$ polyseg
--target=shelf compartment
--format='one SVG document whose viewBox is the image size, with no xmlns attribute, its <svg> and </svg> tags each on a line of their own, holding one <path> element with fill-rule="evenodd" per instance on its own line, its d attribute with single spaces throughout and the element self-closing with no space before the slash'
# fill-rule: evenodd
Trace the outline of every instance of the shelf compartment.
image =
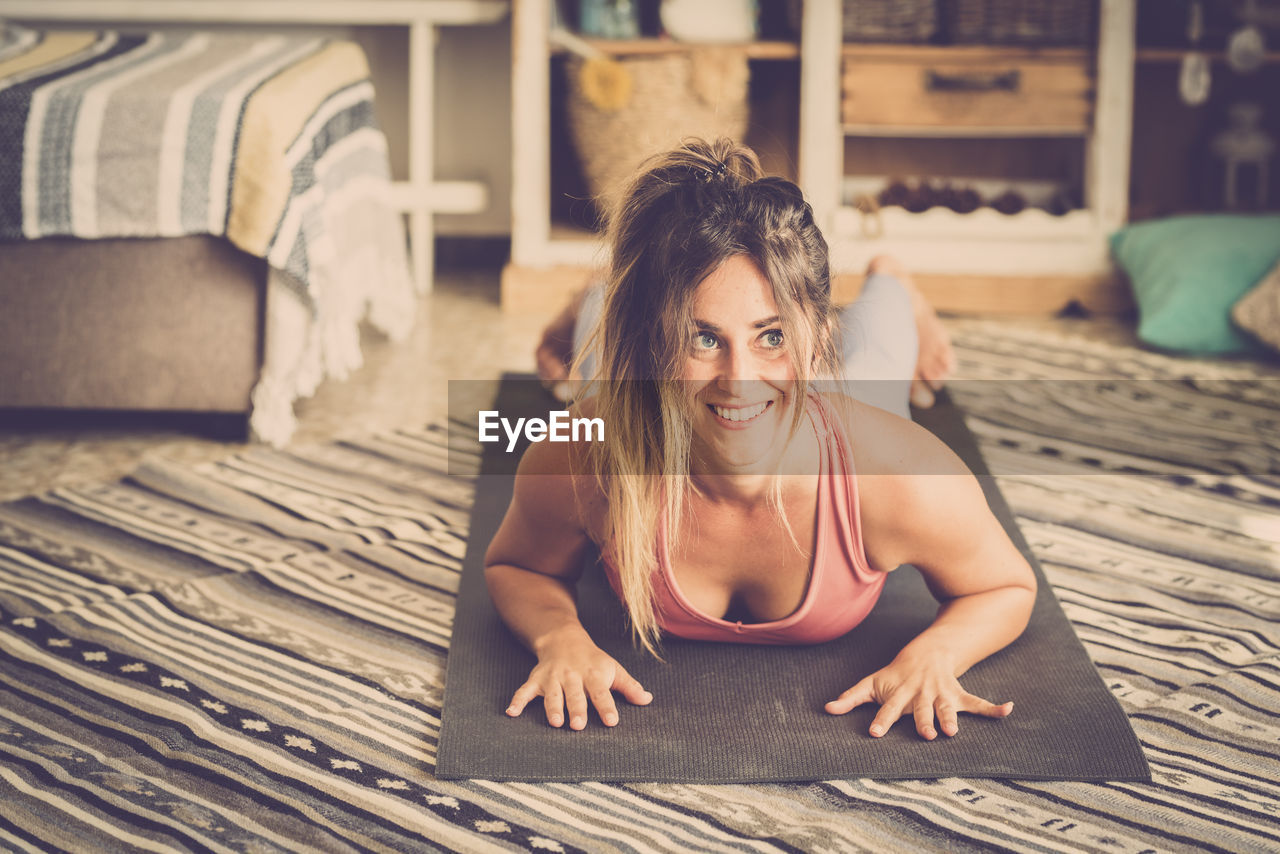
<svg viewBox="0 0 1280 854">
<path fill-rule="evenodd" d="M 917 213 L 894 206 L 881 208 L 873 213 L 865 213 L 853 206 L 843 206 L 836 211 L 835 230 L 842 234 L 914 239 L 921 238 L 960 239 L 983 242 L 1019 240 L 1088 238 L 1097 231 L 1096 218 L 1088 209 L 1079 209 L 1058 216 L 1037 208 L 1027 208 L 1016 214 L 1004 214 L 991 208 L 982 208 L 963 214 L 939 206 Z"/>
<path fill-rule="evenodd" d="M 1222 63 L 1226 61 L 1226 53 L 1222 50 L 1208 50 L 1196 51 L 1191 48 L 1138 47 L 1135 54 L 1135 61 L 1139 63 L 1162 64 L 1180 64 L 1189 53 L 1201 53 L 1214 62 Z M 1270 51 L 1264 55 L 1263 64 L 1280 64 L 1280 52 Z"/>
<path fill-rule="evenodd" d="M 588 39 L 582 40 L 603 54 L 614 57 L 663 55 L 674 53 L 684 53 L 706 48 L 742 50 L 749 59 L 766 60 L 794 60 L 800 57 L 799 45 L 795 42 L 781 41 L 760 41 L 719 44 L 706 44 L 682 42 L 667 38 L 635 39 Z M 552 44 L 548 49 L 552 55 L 566 53 L 565 48 Z"/>
<path fill-rule="evenodd" d="M 883 136 L 946 135 L 1082 136 L 1089 133 L 1092 114 L 1093 84 L 1089 51 L 1065 49 L 1045 51 L 1016 48 L 897 48 L 890 50 L 844 50 L 841 80 L 841 115 L 844 132 Z"/>
</svg>

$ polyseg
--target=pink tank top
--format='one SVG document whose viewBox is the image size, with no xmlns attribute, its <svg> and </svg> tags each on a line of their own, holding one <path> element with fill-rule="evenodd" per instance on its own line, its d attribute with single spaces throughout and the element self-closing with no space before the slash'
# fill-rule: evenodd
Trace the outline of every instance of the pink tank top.
<svg viewBox="0 0 1280 854">
<path fill-rule="evenodd" d="M 878 599 L 887 575 L 870 568 L 863 547 L 856 477 L 845 434 L 820 396 L 811 396 L 808 414 L 821 444 L 815 544 L 810 579 L 803 599 L 796 611 L 779 620 L 757 623 L 727 621 L 701 612 L 682 595 L 671 568 L 665 535 L 660 529 L 657 544 L 658 566 L 654 574 L 655 611 L 663 632 L 691 640 L 768 644 L 817 644 L 845 635 L 865 618 Z M 602 561 L 611 587 L 622 600 L 621 587 L 616 567 L 608 560 Z"/>
</svg>

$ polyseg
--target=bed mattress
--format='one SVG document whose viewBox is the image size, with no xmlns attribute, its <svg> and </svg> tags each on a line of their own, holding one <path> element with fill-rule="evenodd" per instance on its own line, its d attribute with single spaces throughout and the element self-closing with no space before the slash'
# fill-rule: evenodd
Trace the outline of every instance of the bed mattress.
<svg viewBox="0 0 1280 854">
<path fill-rule="evenodd" d="M 128 409 L 247 413 L 261 362 L 261 330 L 266 277 L 266 263 L 218 239 L 201 235 L 167 239 L 86 240 L 62 238 L 0 243 L 0 285 L 5 309 L 0 312 L 0 406 L 31 408 Z"/>
</svg>

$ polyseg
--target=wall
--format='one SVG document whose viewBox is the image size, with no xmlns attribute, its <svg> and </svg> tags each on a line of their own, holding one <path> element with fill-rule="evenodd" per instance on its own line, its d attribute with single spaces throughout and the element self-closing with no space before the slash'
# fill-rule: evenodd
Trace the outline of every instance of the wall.
<svg viewBox="0 0 1280 854">
<path fill-rule="evenodd" d="M 436 233 L 446 235 L 488 236 L 509 234 L 511 211 L 511 124 L 510 19 L 482 27 L 442 27 L 436 56 L 435 103 L 435 149 L 436 177 L 440 180 L 480 180 L 489 187 L 489 206 L 483 213 L 472 215 L 437 215 Z M 394 176 L 401 179 L 407 175 L 407 92 L 408 36 L 405 27 L 354 28 L 347 33 L 362 45 L 369 58 L 377 92 L 379 120 L 388 136 Z"/>
</svg>

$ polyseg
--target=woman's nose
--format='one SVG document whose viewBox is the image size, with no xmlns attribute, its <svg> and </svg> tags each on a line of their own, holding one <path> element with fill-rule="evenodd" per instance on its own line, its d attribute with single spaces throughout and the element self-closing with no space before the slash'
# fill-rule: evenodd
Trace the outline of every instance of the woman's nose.
<svg viewBox="0 0 1280 854">
<path fill-rule="evenodd" d="M 724 357 L 720 361 L 720 370 L 719 384 L 725 392 L 734 396 L 743 396 L 753 381 L 759 378 L 758 367 L 747 348 L 726 348 Z"/>
</svg>

